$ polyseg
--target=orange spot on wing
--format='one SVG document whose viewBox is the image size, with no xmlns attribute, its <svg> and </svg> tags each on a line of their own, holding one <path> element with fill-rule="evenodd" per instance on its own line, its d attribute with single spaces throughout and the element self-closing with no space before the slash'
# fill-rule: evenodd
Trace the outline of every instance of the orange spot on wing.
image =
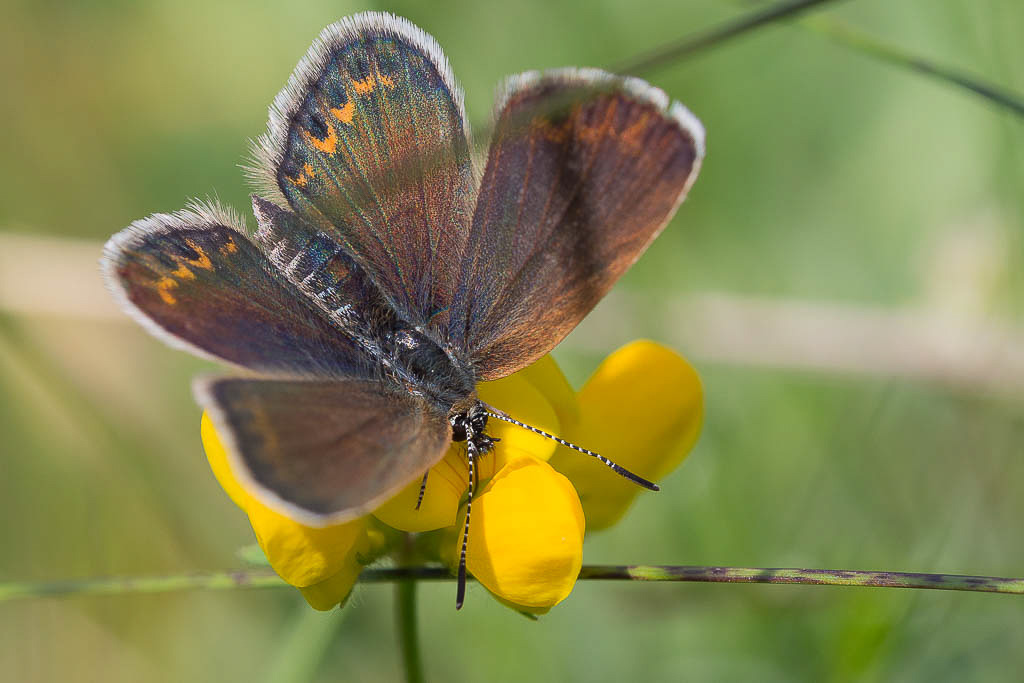
<svg viewBox="0 0 1024 683">
<path fill-rule="evenodd" d="M 187 238 L 185 241 L 188 246 L 197 252 L 198 256 L 194 259 L 186 259 L 188 263 L 196 267 L 206 270 L 213 271 L 213 264 L 203 249 L 192 240 Z"/>
<path fill-rule="evenodd" d="M 214 267 L 212 262 L 202 247 L 192 240 L 186 238 L 185 243 L 196 252 L 197 256 L 192 258 L 176 255 L 172 257 L 177 267 L 166 275 L 159 278 L 156 283 L 156 288 L 159 295 L 164 302 L 169 305 L 175 305 L 177 300 L 170 291 L 180 286 L 180 280 L 194 280 L 197 275 L 188 267 L 190 266 L 212 271 Z M 232 240 L 231 245 L 237 249 Z"/>
<path fill-rule="evenodd" d="M 309 179 L 313 177 L 314 173 L 314 169 L 310 163 L 306 163 L 303 168 L 303 172 L 297 177 L 289 177 L 292 182 L 301 187 L 303 187 L 307 184 Z"/>
<path fill-rule="evenodd" d="M 340 121 L 347 124 L 351 123 L 353 119 L 355 111 L 355 102 L 351 100 L 346 103 L 346 104 L 339 108 L 333 108 L 329 111 Z"/>
<path fill-rule="evenodd" d="M 395 85 L 394 81 L 388 76 L 381 74 L 379 76 L 379 82 L 390 89 L 394 89 Z"/>
<path fill-rule="evenodd" d="M 233 237 L 229 237 L 228 240 L 219 250 L 221 254 L 226 256 L 233 253 L 237 252 L 238 248 L 235 242 Z"/>
<path fill-rule="evenodd" d="M 190 280 L 195 279 L 195 274 L 184 264 L 179 262 L 178 268 L 171 272 L 170 275 L 181 279 L 188 279 Z"/>
<path fill-rule="evenodd" d="M 360 80 L 353 80 L 353 84 L 355 91 L 359 94 L 367 94 L 373 91 L 376 86 L 376 80 L 372 75 Z"/>
<path fill-rule="evenodd" d="M 178 282 L 170 277 L 163 277 L 157 282 L 156 287 L 159 295 L 164 302 L 168 305 L 174 305 L 177 303 L 177 299 L 169 291 L 178 287 Z"/>
<path fill-rule="evenodd" d="M 319 139 L 312 135 L 309 131 L 303 130 L 306 138 L 315 148 L 326 154 L 333 154 L 337 146 L 337 134 L 333 126 L 330 122 L 326 122 L 328 132 L 326 138 Z"/>
</svg>

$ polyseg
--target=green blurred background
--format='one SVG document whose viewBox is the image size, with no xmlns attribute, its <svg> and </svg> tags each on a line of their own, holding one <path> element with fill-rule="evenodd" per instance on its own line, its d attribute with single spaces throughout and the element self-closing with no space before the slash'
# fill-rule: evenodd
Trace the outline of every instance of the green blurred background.
<svg viewBox="0 0 1024 683">
<path fill-rule="evenodd" d="M 709 150 L 702 176 L 671 227 L 556 356 L 577 386 L 618 343 L 645 335 L 673 345 L 693 360 L 707 384 L 707 419 L 702 439 L 686 463 L 613 529 L 588 538 L 585 562 L 791 566 L 1023 575 L 1024 461 L 1024 121 L 972 94 L 868 57 L 801 22 L 768 28 L 644 76 L 690 107 L 707 125 Z M 439 39 L 465 89 L 469 116 L 483 129 L 495 84 L 507 73 L 566 65 L 610 66 L 757 6 L 716 0 L 635 2 L 615 0 L 394 3 L 89 0 L 40 2 L 1 0 L 0 49 L 0 581 L 178 573 L 240 567 L 235 551 L 253 541 L 247 521 L 215 484 L 203 458 L 189 378 L 214 366 L 166 348 L 115 312 L 101 289 L 96 264 L 103 239 L 133 220 L 211 194 L 248 213 L 248 189 L 238 165 L 265 124 L 267 106 L 321 27 L 356 10 L 385 9 L 406 16 Z M 465 610 L 454 612 L 452 584 L 426 584 L 420 591 L 425 663 L 431 680 L 1018 681 L 1024 668 L 1024 606 L 1017 597 L 878 589 L 580 582 L 570 600 L 532 624 L 473 587 Z M 360 586 L 344 612 L 314 614 L 291 589 L 44 599 L 0 604 L 0 679 L 14 681 L 265 681 L 295 676 L 321 681 L 393 681 L 401 676 L 388 586 Z M 824 15 L 913 53 L 1024 92 L 1024 6 L 1016 0 L 851 0 L 828 7 Z"/>
</svg>

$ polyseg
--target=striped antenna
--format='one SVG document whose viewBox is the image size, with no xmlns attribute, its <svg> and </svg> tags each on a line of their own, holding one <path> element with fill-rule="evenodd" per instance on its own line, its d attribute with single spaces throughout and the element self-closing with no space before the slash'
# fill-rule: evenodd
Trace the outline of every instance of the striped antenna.
<svg viewBox="0 0 1024 683">
<path fill-rule="evenodd" d="M 598 453 L 581 447 L 503 414 L 487 409 L 486 414 L 490 417 L 513 424 L 552 440 L 574 450 L 594 457 L 621 476 L 643 487 L 653 491 L 660 491 L 659 486 L 633 473 Z"/>
</svg>

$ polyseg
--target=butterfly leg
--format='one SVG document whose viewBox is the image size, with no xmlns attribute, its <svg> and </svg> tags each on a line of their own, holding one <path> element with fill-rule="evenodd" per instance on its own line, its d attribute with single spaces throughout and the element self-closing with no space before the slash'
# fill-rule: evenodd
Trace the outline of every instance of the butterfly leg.
<svg viewBox="0 0 1024 683">
<path fill-rule="evenodd" d="M 421 506 L 425 493 L 428 475 L 430 474 L 428 469 L 424 474 L 422 479 L 415 510 L 419 510 Z"/>
</svg>

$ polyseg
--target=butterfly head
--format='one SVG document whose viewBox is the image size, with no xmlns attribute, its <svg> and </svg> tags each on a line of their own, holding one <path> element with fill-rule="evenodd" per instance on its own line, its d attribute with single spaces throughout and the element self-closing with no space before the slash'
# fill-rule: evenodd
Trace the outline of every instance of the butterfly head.
<svg viewBox="0 0 1024 683">
<path fill-rule="evenodd" d="M 487 453 L 493 450 L 494 446 L 500 439 L 484 434 L 488 419 L 488 413 L 485 405 L 478 401 L 470 410 L 452 414 L 449 419 L 452 429 L 452 442 L 471 442 L 481 454 Z"/>
</svg>

